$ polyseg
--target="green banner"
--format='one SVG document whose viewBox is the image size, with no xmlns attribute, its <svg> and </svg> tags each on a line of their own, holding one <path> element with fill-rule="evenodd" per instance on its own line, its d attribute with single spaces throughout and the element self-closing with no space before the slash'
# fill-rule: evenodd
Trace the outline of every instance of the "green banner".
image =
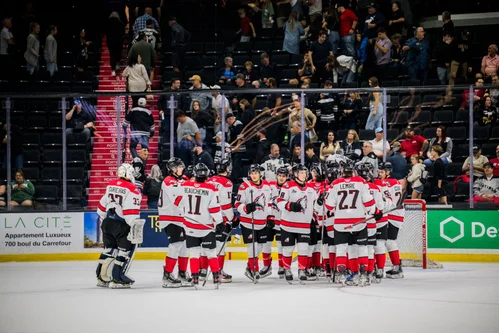
<svg viewBox="0 0 499 333">
<path fill-rule="evenodd" d="M 464 211 L 440 210 L 428 210 L 427 230 L 428 240 L 428 248 L 469 249 L 499 249 L 499 211 L 478 211 L 474 210 Z"/>
</svg>

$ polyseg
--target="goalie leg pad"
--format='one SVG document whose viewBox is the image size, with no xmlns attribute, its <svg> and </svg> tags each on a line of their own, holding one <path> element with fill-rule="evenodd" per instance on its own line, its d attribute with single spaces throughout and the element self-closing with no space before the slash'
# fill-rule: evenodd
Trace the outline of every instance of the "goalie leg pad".
<svg viewBox="0 0 499 333">
<path fill-rule="evenodd" d="M 121 284 L 126 284 L 130 285 L 136 282 L 127 275 L 129 269 L 133 260 L 133 257 L 135 253 L 135 247 L 128 251 L 120 249 L 117 256 L 115 261 L 113 261 L 113 266 L 108 268 L 111 269 L 112 279 L 114 283 Z"/>
<path fill-rule="evenodd" d="M 106 248 L 108 249 L 104 249 L 100 256 L 98 260 L 98 265 L 96 271 L 97 278 L 100 279 L 105 282 L 110 282 L 112 279 L 112 277 L 108 275 L 108 269 L 109 267 L 115 259 L 118 252 L 118 249 L 112 248 Z"/>
</svg>

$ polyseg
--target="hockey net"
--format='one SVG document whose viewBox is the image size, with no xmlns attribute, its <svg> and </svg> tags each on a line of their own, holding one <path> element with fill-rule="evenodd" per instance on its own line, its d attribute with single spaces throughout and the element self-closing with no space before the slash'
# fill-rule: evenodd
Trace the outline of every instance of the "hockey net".
<svg viewBox="0 0 499 333">
<path fill-rule="evenodd" d="M 426 229 L 427 217 L 426 202 L 423 200 L 404 200 L 405 215 L 404 222 L 402 227 L 398 234 L 397 242 L 398 244 L 403 267 L 420 267 L 424 269 L 429 268 L 444 268 L 441 264 L 427 258 L 427 227 Z"/>
</svg>

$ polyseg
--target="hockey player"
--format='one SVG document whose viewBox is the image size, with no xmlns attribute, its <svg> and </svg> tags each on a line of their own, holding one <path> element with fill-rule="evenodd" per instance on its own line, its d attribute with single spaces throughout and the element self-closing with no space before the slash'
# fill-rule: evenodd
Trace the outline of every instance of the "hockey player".
<svg viewBox="0 0 499 333">
<path fill-rule="evenodd" d="M 244 274 L 253 281 L 260 279 L 258 259 L 264 245 L 268 239 L 268 231 L 276 226 L 272 212 L 271 189 L 267 181 L 262 179 L 262 169 L 260 165 L 256 164 L 251 164 L 249 171 L 249 179 L 240 185 L 237 196 L 235 206 L 240 213 L 240 219 L 241 227 L 244 243 L 247 244 L 248 258 L 248 263 Z"/>
<path fill-rule="evenodd" d="M 263 278 L 271 275 L 272 271 L 272 245 L 275 234 L 275 240 L 276 240 L 278 256 L 278 274 L 279 278 L 284 278 L 284 268 L 282 258 L 281 232 L 280 229 L 280 212 L 277 206 L 276 200 L 278 199 L 282 186 L 288 181 L 289 172 L 287 167 L 283 166 L 276 170 L 277 181 L 268 181 L 271 188 L 272 214 L 275 219 L 275 225 L 273 229 L 269 229 L 269 235 L 266 242 L 263 246 L 262 254 L 264 267 L 260 270 L 259 275 Z"/>
<path fill-rule="evenodd" d="M 307 267 L 306 273 L 309 281 L 316 279 L 321 270 L 321 261 L 322 235 L 322 227 L 326 214 L 323 204 L 318 210 L 314 211 L 314 216 L 313 223 L 311 223 L 311 241 L 309 247 Z M 321 164 L 314 163 L 310 169 L 312 179 L 308 182 L 315 190 L 318 196 L 325 193 L 326 180 L 323 175 Z"/>
<path fill-rule="evenodd" d="M 358 262 L 360 275 L 359 285 L 366 285 L 367 281 L 367 267 L 368 263 L 367 242 L 368 235 L 365 220 L 366 213 L 371 217 L 375 211 L 375 204 L 366 182 L 360 177 L 353 175 L 353 167 L 349 162 L 343 166 L 343 177 L 334 181 L 331 188 L 329 189 L 325 204 L 327 209 L 334 210 L 334 239 L 336 247 L 336 268 L 339 274 L 339 282 L 345 284 L 346 280 L 347 258 L 347 251 L 350 243 L 357 245 Z M 352 225 L 351 229 L 345 228 Z"/>
<path fill-rule="evenodd" d="M 131 264 L 136 247 L 128 238 L 131 228 L 139 217 L 140 204 L 142 197 L 140 192 L 134 184 L 134 170 L 130 164 L 124 163 L 118 169 L 118 179 L 112 181 L 107 185 L 105 193 L 99 202 L 97 212 L 102 222 L 101 228 L 103 235 L 104 249 L 99 258 L 96 273 L 99 287 L 122 288 L 129 288 L 135 281 L 127 275 Z"/>
<path fill-rule="evenodd" d="M 224 158 L 215 165 L 217 174 L 209 179 L 208 182 L 216 186 L 218 190 L 221 208 L 224 221 L 225 229 L 216 233 L 216 251 L 218 254 L 218 260 L 220 271 L 220 278 L 222 283 L 228 283 L 232 282 L 232 276 L 224 272 L 225 250 L 226 241 L 227 241 L 233 228 L 237 228 L 239 221 L 236 215 L 234 214 L 232 204 L 232 198 L 233 184 L 229 177 L 230 177 L 231 162 L 229 158 Z M 200 260 L 200 278 L 201 276 L 201 271 L 205 270 L 205 277 L 208 261 L 208 260 L 201 257 L 204 260 Z"/>
<path fill-rule="evenodd" d="M 283 248 L 283 262 L 285 270 L 285 277 L 288 282 L 293 281 L 293 275 L 291 271 L 292 255 L 296 244 L 298 253 L 298 276 L 300 281 L 306 281 L 307 277 L 305 273 L 308 259 L 308 251 L 310 240 L 310 233 L 314 210 L 314 206 L 318 198 L 317 194 L 311 185 L 307 184 L 308 172 L 307 168 L 303 164 L 298 164 L 293 167 L 293 180 L 288 181 L 282 188 L 279 198 L 277 200 L 278 207 L 281 212 L 281 241 Z"/>
<path fill-rule="evenodd" d="M 165 258 L 165 263 L 163 275 L 163 288 L 174 288 L 182 286 L 192 286 L 192 281 L 187 272 L 188 260 L 188 253 L 185 240 L 184 220 L 182 212 L 174 203 L 180 192 L 180 184 L 188 179 L 183 177 L 183 173 L 185 166 L 181 159 L 174 157 L 167 161 L 167 167 L 169 174 L 163 181 L 158 202 L 159 222 L 161 227 L 164 227 L 169 243 L 167 256 Z M 174 277 L 173 271 L 178 260 L 178 279 Z"/>
<path fill-rule="evenodd" d="M 385 196 L 391 199 L 387 202 L 392 203 L 388 209 L 396 209 L 388 214 L 388 222 L 386 230 L 378 229 L 379 239 L 375 248 L 377 270 L 376 273 L 376 278 L 382 278 L 386 257 L 386 250 L 388 251 L 393 268 L 386 272 L 386 277 L 396 279 L 403 278 L 403 272 L 401 264 L 398 245 L 396 241 L 398 236 L 399 231 L 403 224 L 405 214 L 405 210 L 403 206 L 403 195 L 402 186 L 398 180 L 391 177 L 392 169 L 391 163 L 388 162 L 379 164 L 379 179 L 376 180 L 376 184 L 383 187 L 385 192 Z M 382 242 L 386 238 L 386 245 Z"/>
<path fill-rule="evenodd" d="M 220 282 L 219 267 L 216 249 L 216 232 L 220 232 L 224 229 L 223 218 L 221 211 L 218 191 L 215 185 L 206 182 L 210 171 L 205 164 L 199 163 L 194 168 L 195 181 L 184 181 L 180 187 L 180 192 L 176 199 L 174 204 L 182 209 L 184 216 L 184 226 L 186 233 L 186 245 L 189 250 L 190 256 L 190 265 L 192 276 L 192 281 L 195 285 L 199 283 L 199 270 L 200 266 L 199 261 L 201 255 L 206 256 L 213 275 L 213 280 L 217 287 Z"/>
</svg>

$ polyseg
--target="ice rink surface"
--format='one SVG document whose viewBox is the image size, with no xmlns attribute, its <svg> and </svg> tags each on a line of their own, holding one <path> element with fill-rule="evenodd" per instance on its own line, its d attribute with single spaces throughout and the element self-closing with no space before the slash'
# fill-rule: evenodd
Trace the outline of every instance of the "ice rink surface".
<svg viewBox="0 0 499 333">
<path fill-rule="evenodd" d="M 256 285 L 244 277 L 244 261 L 227 261 L 225 270 L 234 277 L 234 281 L 215 290 L 211 280 L 198 290 L 191 288 L 165 289 L 161 287 L 162 261 L 135 261 L 129 275 L 137 280 L 131 290 L 102 289 L 95 286 L 95 262 L 69 262 L 27 263 L 0 263 L 0 333 L 128 333 L 180 332 L 291 333 L 367 332 L 422 333 L 434 332 L 473 333 L 499 333 L 499 264 L 478 264 L 444 263 L 444 269 L 434 270 L 406 269 L 404 280 L 383 280 L 381 284 L 367 287 L 340 287 L 322 280 L 301 285 L 290 285 L 277 277 L 275 268 L 273 275 L 262 280 Z"/>
</svg>

